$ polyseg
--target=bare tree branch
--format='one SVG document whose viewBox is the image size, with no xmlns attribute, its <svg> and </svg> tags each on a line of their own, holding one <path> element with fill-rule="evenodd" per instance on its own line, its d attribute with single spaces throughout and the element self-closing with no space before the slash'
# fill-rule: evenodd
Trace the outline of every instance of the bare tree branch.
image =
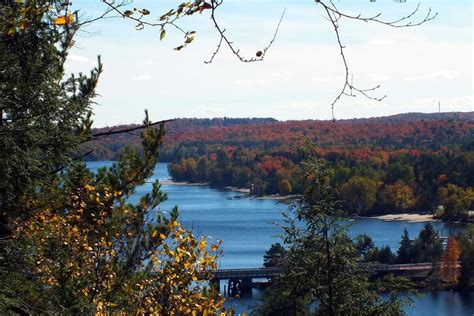
<svg viewBox="0 0 474 316">
<path fill-rule="evenodd" d="M 328 1 L 316 0 L 316 3 L 321 5 L 325 11 L 327 17 L 326 19 L 332 24 L 336 37 L 341 57 L 345 70 L 345 81 L 339 94 L 335 98 L 331 104 L 331 110 L 333 121 L 335 121 L 334 108 L 335 104 L 340 100 L 342 96 L 349 96 L 354 97 L 358 94 L 360 94 L 371 100 L 381 101 L 387 96 L 375 97 L 370 94 L 381 86 L 379 85 L 370 88 L 362 89 L 355 87 L 353 83 L 353 79 L 350 73 L 348 63 L 344 51 L 345 47 L 342 42 L 339 30 L 339 22 L 342 18 L 367 22 L 372 22 L 381 24 L 392 27 L 398 28 L 418 26 L 434 19 L 438 13 L 433 14 L 431 8 L 429 8 L 427 15 L 421 20 L 415 23 L 409 20 L 419 11 L 420 4 L 408 15 L 392 21 L 385 21 L 380 19 L 382 12 L 370 17 L 364 17 L 360 14 L 355 16 L 344 13 L 338 9 L 332 0 L 328 0 L 329 5 L 325 3 Z"/>
<path fill-rule="evenodd" d="M 174 121 L 174 119 L 167 119 L 169 120 L 164 120 L 153 122 L 148 124 L 144 124 L 137 126 L 132 127 L 118 130 L 112 130 L 114 129 L 104 132 L 100 132 L 92 134 L 91 138 L 95 139 L 104 136 L 108 136 L 117 134 L 128 133 L 139 130 L 144 129 L 161 124 L 163 124 L 169 122 Z"/>
<path fill-rule="evenodd" d="M 185 35 L 185 42 L 174 50 L 180 50 L 193 41 L 195 31 L 184 31 L 176 22 L 183 17 L 210 10 L 210 18 L 220 37 L 215 49 L 208 60 L 203 61 L 207 64 L 212 63 L 224 44 L 239 61 L 247 63 L 251 62 L 262 61 L 277 37 L 286 9 L 283 12 L 276 27 L 273 37 L 263 49 L 257 51 L 255 56 L 249 58 L 243 56 L 240 50 L 231 39 L 227 36 L 226 31 L 218 21 L 216 17 L 216 10 L 222 5 L 224 0 L 197 0 L 180 4 L 177 9 L 173 9 L 161 16 L 158 22 L 150 22 L 145 19 L 150 13 L 147 9 L 141 9 L 125 10 L 125 6 L 132 2 L 128 0 L 123 0 L 117 3 L 113 0 L 101 0 L 107 7 L 106 11 L 98 17 L 82 23 L 81 25 L 93 22 L 106 17 L 114 13 L 119 17 L 135 21 L 137 29 L 142 29 L 146 26 L 161 28 L 160 38 L 164 37 L 166 27 L 171 26 Z M 339 20 L 344 19 L 375 23 L 395 28 L 400 28 L 418 26 L 430 21 L 437 17 L 438 13 L 428 9 L 427 14 L 417 21 L 412 21 L 419 14 L 420 4 L 406 16 L 393 20 L 383 20 L 381 12 L 371 16 L 353 15 L 341 11 L 335 4 L 333 0 L 314 0 L 316 4 L 321 5 L 325 13 L 325 17 L 333 26 L 341 57 L 345 70 L 345 82 L 340 92 L 331 103 L 332 116 L 334 121 L 334 105 L 344 96 L 354 97 L 358 94 L 362 95 L 371 100 L 380 101 L 387 96 L 375 97 L 370 94 L 381 86 L 380 85 L 363 89 L 355 87 L 350 72 L 339 30 Z"/>
<path fill-rule="evenodd" d="M 276 38 L 278 34 L 280 26 L 286 12 L 285 8 L 283 12 L 276 27 L 274 34 L 268 45 L 262 51 L 258 50 L 255 57 L 247 58 L 242 56 L 239 49 L 235 47 L 233 41 L 232 43 L 225 34 L 226 29 L 222 29 L 222 28 L 216 19 L 215 12 L 218 7 L 222 4 L 223 0 L 211 0 L 211 19 L 220 36 L 219 42 L 216 49 L 211 56 L 209 60 L 204 62 L 207 64 L 212 62 L 217 54 L 220 50 L 222 43 L 224 42 L 235 56 L 242 62 L 248 63 L 250 62 L 263 61 L 266 54 L 269 49 L 272 45 Z"/>
<path fill-rule="evenodd" d="M 344 13 L 337 8 L 332 0 L 329 0 L 331 6 L 326 5 L 323 0 L 316 2 L 322 5 L 330 11 L 340 17 L 357 20 L 365 22 L 373 22 L 397 28 L 409 27 L 418 26 L 432 20 L 437 17 L 438 13 L 437 12 L 433 13 L 430 7 L 425 17 L 419 21 L 414 23 L 409 20 L 413 17 L 418 13 L 420 7 L 420 3 L 418 3 L 417 7 L 409 14 L 398 19 L 391 21 L 386 21 L 379 19 L 383 14 L 380 12 L 373 16 L 369 17 L 365 17 L 360 14 L 355 16 Z"/>
</svg>

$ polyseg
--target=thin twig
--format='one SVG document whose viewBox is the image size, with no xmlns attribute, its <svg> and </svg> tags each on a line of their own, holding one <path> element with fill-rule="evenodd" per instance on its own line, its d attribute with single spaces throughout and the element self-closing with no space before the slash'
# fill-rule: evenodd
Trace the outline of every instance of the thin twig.
<svg viewBox="0 0 474 316">
<path fill-rule="evenodd" d="M 419 11 L 420 4 L 408 15 L 392 21 L 384 21 L 380 19 L 382 12 L 370 17 L 364 17 L 360 14 L 356 16 L 351 15 L 341 12 L 336 6 L 332 0 L 329 0 L 329 5 L 325 3 L 326 2 L 321 0 L 316 2 L 323 7 L 326 13 L 326 19 L 332 24 L 336 37 L 339 48 L 339 52 L 345 69 L 345 81 L 339 94 L 335 98 L 331 104 L 331 110 L 333 121 L 335 121 L 334 108 L 335 104 L 340 100 L 342 96 L 348 96 L 355 97 L 357 93 L 362 95 L 371 100 L 381 101 L 387 96 L 377 97 L 370 96 L 370 92 L 379 89 L 380 85 L 375 86 L 370 88 L 362 89 L 355 87 L 353 83 L 353 79 L 349 80 L 350 74 L 348 63 L 344 51 L 345 47 L 342 43 L 339 31 L 339 20 L 343 18 L 367 22 L 373 22 L 396 28 L 418 26 L 434 19 L 438 13 L 432 14 L 431 7 L 428 11 L 427 15 L 421 20 L 419 22 L 413 23 L 409 20 Z"/>
<path fill-rule="evenodd" d="M 138 130 L 144 129 L 161 124 L 163 124 L 169 122 L 174 121 L 174 119 L 170 119 L 166 120 L 163 120 L 154 122 L 149 124 L 145 124 L 128 128 L 117 130 L 111 130 L 104 132 L 100 132 L 92 134 L 91 138 L 98 138 L 98 137 L 114 135 L 114 134 L 129 133 Z"/>
<path fill-rule="evenodd" d="M 284 9 L 277 25 L 273 36 L 269 43 L 262 51 L 258 51 L 256 57 L 247 58 L 242 56 L 240 52 L 240 49 L 236 48 L 234 44 L 225 34 L 226 29 L 223 29 L 218 22 L 215 15 L 216 9 L 222 4 L 222 0 L 211 0 L 211 17 L 210 17 L 213 22 L 214 26 L 219 34 L 220 38 L 216 49 L 213 53 L 208 61 L 205 61 L 206 64 L 212 63 L 212 62 L 220 50 L 222 43 L 225 42 L 227 46 L 234 55 L 242 62 L 248 63 L 252 62 L 263 61 L 266 53 L 270 48 L 274 42 L 278 34 L 280 26 L 286 12 L 286 8 Z"/>
</svg>

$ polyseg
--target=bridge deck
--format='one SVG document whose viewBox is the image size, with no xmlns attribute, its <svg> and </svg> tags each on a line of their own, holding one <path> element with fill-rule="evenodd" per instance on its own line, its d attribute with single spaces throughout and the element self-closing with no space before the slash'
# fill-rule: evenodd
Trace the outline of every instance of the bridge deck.
<svg viewBox="0 0 474 316">
<path fill-rule="evenodd" d="M 281 267 L 275 267 L 267 268 L 261 267 L 263 268 L 251 268 L 229 269 L 220 269 L 214 272 L 214 280 L 237 278 L 271 278 L 276 276 L 283 271 Z M 414 264 L 359 264 L 360 268 L 370 272 L 391 272 L 414 271 L 426 271 L 431 270 L 433 266 L 432 263 L 418 263 Z"/>
<path fill-rule="evenodd" d="M 230 269 L 220 269 L 214 272 L 214 279 L 219 279 L 238 278 L 236 277 L 245 278 L 268 278 L 273 277 L 277 275 L 282 272 L 282 268 L 278 267 L 274 267 L 270 268 L 252 268 Z"/>
</svg>

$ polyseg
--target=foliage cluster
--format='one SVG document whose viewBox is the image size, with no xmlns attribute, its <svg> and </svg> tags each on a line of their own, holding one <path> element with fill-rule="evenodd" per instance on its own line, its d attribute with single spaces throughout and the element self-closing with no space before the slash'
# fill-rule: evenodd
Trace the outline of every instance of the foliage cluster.
<svg viewBox="0 0 474 316">
<path fill-rule="evenodd" d="M 283 227 L 286 250 L 282 252 L 281 246 L 274 246 L 272 252 L 280 254 L 283 272 L 272 284 L 264 297 L 262 305 L 257 308 L 255 313 L 261 315 L 393 315 L 402 313 L 402 306 L 409 302 L 399 296 L 400 291 L 407 291 L 412 286 L 406 279 L 390 276 L 376 282 L 370 282 L 367 273 L 357 267 L 361 260 L 354 243 L 348 235 L 348 226 L 340 216 L 341 214 L 328 173 L 322 161 L 311 156 L 304 162 L 305 174 L 310 184 L 302 197 L 290 209 L 286 216 L 286 223 Z M 382 289 L 390 293 L 387 300 L 382 299 L 379 294 Z"/>
<path fill-rule="evenodd" d="M 137 204 L 130 203 L 131 196 L 152 174 L 164 136 L 164 125 L 153 129 L 147 116 L 143 124 L 144 128 L 140 136 L 140 154 L 131 149 L 124 149 L 112 167 L 91 174 L 82 160 L 87 146 L 91 143 L 92 105 L 96 87 L 102 68 L 101 60 L 88 76 L 84 74 L 65 76 L 64 65 L 80 24 L 69 9 L 70 1 L 8 0 L 0 4 L 0 167 L 2 173 L 0 180 L 0 314 L 98 314 L 156 314 L 163 315 L 216 313 L 223 300 L 208 284 L 221 250 L 219 244 L 208 245 L 206 238 L 198 238 L 180 226 L 176 207 L 168 216 L 163 215 L 160 205 L 166 198 L 157 182 L 153 183 L 151 191 L 140 198 Z"/>
<path fill-rule="evenodd" d="M 396 263 L 404 264 L 407 263 L 414 263 L 431 262 L 435 263 L 439 262 L 443 254 L 443 248 L 442 241 L 438 233 L 430 223 L 428 222 L 420 232 L 417 238 L 413 239 L 410 239 L 407 229 L 405 229 L 401 239 L 399 248 L 396 253 L 396 254 L 392 252 L 389 246 L 376 247 L 370 237 L 366 235 L 357 236 L 356 244 L 359 254 L 363 256 L 365 261 L 385 263 L 389 264 Z"/>
<path fill-rule="evenodd" d="M 332 153 L 322 156 L 329 163 L 331 182 L 338 190 L 345 209 L 352 213 L 363 215 L 378 213 L 409 212 L 438 212 L 438 216 L 448 220 L 468 221 L 468 212 L 472 207 L 474 200 L 472 188 L 474 184 L 474 156 L 471 152 L 448 152 L 430 153 L 386 153 L 384 160 L 377 160 L 376 155 L 368 160 L 360 157 L 349 157 L 342 153 Z M 180 181 L 207 182 L 216 186 L 232 186 L 251 189 L 251 194 L 256 195 L 278 194 L 282 195 L 303 193 L 307 182 L 300 166 L 301 156 L 298 152 L 277 152 L 266 154 L 257 150 L 247 150 L 239 148 L 234 150 L 222 150 L 198 157 L 185 158 L 170 164 L 169 171 L 174 179 Z M 442 209 L 437 207 L 443 205 Z"/>
</svg>

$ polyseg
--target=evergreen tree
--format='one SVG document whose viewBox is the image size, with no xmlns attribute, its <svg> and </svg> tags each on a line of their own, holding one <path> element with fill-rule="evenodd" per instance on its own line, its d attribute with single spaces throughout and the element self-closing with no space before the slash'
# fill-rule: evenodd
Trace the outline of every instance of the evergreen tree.
<svg viewBox="0 0 474 316">
<path fill-rule="evenodd" d="M 0 93 L 0 169 L 2 173 L 0 184 L 0 237 L 7 235 L 9 218 L 27 216 L 31 209 L 31 202 L 39 188 L 53 182 L 58 171 L 80 153 L 78 146 L 89 134 L 92 99 L 95 95 L 95 89 L 102 67 L 99 60 L 98 66 L 92 70 L 90 76 L 82 75 L 64 78 L 64 65 L 69 49 L 73 44 L 73 37 L 78 28 L 72 24 L 67 27 L 58 26 L 53 23 L 53 17 L 62 14 L 64 10 L 60 8 L 66 1 L 23 1 L 5 0 L 0 6 Z"/>
<path fill-rule="evenodd" d="M 284 240 L 288 247 L 283 266 L 284 271 L 280 277 L 276 279 L 264 298 L 263 303 L 256 312 L 262 315 L 384 315 L 400 314 L 403 301 L 399 300 L 397 291 L 392 292 L 391 298 L 387 301 L 382 300 L 378 294 L 376 286 L 369 282 L 367 274 L 358 267 L 360 257 L 354 244 L 347 234 L 348 225 L 343 223 L 333 189 L 329 184 L 330 179 L 322 162 L 310 156 L 305 164 L 307 178 L 311 179 L 311 183 L 306 192 L 296 204 L 291 207 L 287 216 L 287 224 L 284 228 L 285 232 Z M 406 283 L 400 280 L 397 285 L 406 289 Z M 386 284 L 386 289 L 392 288 Z"/>
<path fill-rule="evenodd" d="M 281 266 L 282 264 L 283 259 L 285 250 L 281 244 L 279 243 L 274 243 L 276 244 L 272 244 L 270 248 L 266 252 L 264 256 L 264 264 L 263 262 L 264 267 L 274 267 Z"/>
<path fill-rule="evenodd" d="M 375 249 L 375 245 L 371 237 L 365 234 L 364 234 L 357 236 L 355 242 L 355 246 L 357 250 L 358 254 L 365 258 Z"/>
<path fill-rule="evenodd" d="M 412 247 L 412 241 L 410 240 L 408 230 L 405 228 L 401 238 L 400 245 L 400 246 L 397 252 L 397 259 L 398 263 L 407 263 L 411 262 L 411 257 L 410 250 Z"/>
<path fill-rule="evenodd" d="M 151 192 L 143 196 L 135 206 L 129 202 L 137 186 L 142 185 L 152 174 L 164 136 L 164 125 L 154 129 L 147 115 L 143 125 L 141 153 L 127 148 L 111 168 L 102 168 L 97 174 L 92 174 L 81 160 L 83 142 L 91 140 L 91 103 L 102 67 L 100 61 L 89 77 L 82 75 L 64 78 L 64 63 L 80 23 L 68 10 L 69 2 L 60 0 L 42 1 L 31 0 L 23 1 L 8 0 L 0 3 L 0 120 L 0 167 L 2 174 L 0 181 L 0 214 L 1 218 L 0 253 L 0 314 L 158 314 L 163 315 L 215 313 L 222 302 L 218 294 L 208 288 L 211 271 L 216 269 L 216 257 L 220 251 L 219 244 L 208 245 L 205 239 L 195 237 L 177 222 L 177 208 L 166 218 L 157 207 L 166 199 L 158 182 L 153 183 Z"/>
<path fill-rule="evenodd" d="M 377 260 L 378 262 L 386 264 L 393 264 L 395 260 L 395 257 L 392 252 L 389 246 L 386 245 L 386 246 L 381 247 L 378 253 Z"/>
<path fill-rule="evenodd" d="M 443 254 L 443 248 L 437 232 L 431 223 L 427 223 L 421 231 L 420 231 L 418 239 L 416 241 L 419 245 L 421 252 L 420 251 L 421 256 L 420 261 L 423 262 L 431 262 L 435 263 L 438 262 Z"/>
</svg>

